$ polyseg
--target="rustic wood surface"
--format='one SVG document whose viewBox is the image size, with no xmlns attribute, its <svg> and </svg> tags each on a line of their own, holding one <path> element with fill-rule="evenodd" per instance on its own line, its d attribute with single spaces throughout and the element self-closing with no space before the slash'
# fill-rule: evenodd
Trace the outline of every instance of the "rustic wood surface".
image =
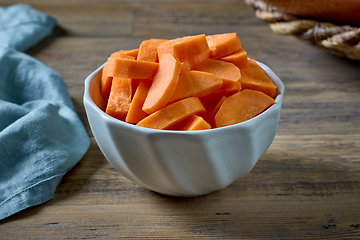
<svg viewBox="0 0 360 240">
<path fill-rule="evenodd" d="M 57 18 L 58 25 L 53 34 L 27 52 L 58 72 L 63 77 L 79 115 L 92 139 L 90 149 L 84 157 L 62 180 L 53 199 L 45 204 L 27 209 L 0 222 L 0 239 L 44 239 L 48 238 L 71 239 L 146 239 L 181 239 L 185 238 L 222 239 L 360 239 L 360 63 L 340 58 L 309 45 L 293 37 L 277 35 L 270 30 L 267 23 L 259 21 L 252 10 L 241 0 L 182 0 L 117 1 L 61 0 L 31 0 L 26 3 Z M 83 107 L 82 99 L 85 77 L 104 62 L 111 53 L 117 50 L 136 48 L 142 40 L 152 38 L 169 38 L 202 33 L 210 34 L 236 31 L 249 55 L 266 64 L 283 80 L 286 88 L 278 131 L 274 141 L 268 150 L 261 158 L 251 173 L 222 190 L 202 197 L 192 198 L 170 198 L 146 190 L 131 182 L 117 172 L 105 159 L 92 136 Z M 18 1 L 0 0 L 0 6 L 12 5 Z"/>
</svg>

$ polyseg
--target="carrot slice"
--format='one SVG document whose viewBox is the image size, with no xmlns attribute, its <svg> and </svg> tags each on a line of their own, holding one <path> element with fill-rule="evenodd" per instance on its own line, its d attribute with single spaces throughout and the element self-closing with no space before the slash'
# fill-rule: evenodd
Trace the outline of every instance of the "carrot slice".
<svg viewBox="0 0 360 240">
<path fill-rule="evenodd" d="M 187 131 L 198 130 L 202 130 L 211 129 L 211 128 L 210 124 L 205 121 L 202 117 L 195 115 L 193 115 L 187 119 L 176 128 L 176 130 Z"/>
<path fill-rule="evenodd" d="M 152 81 L 148 79 L 132 79 L 132 91 L 133 89 L 132 95 L 134 98 L 134 95 L 141 81 Z"/>
<path fill-rule="evenodd" d="M 139 49 L 133 49 L 131 50 L 123 50 L 117 51 L 111 54 L 110 57 L 111 58 L 118 58 L 118 57 L 123 55 L 123 54 L 133 57 L 135 59 L 136 59 L 139 51 Z"/>
<path fill-rule="evenodd" d="M 172 55 L 180 61 L 184 61 L 185 60 L 196 56 L 205 52 L 209 49 L 205 34 L 201 34 L 199 35 L 191 36 L 187 36 L 170 40 L 159 45 L 158 48 L 158 53 L 159 59 L 161 59 L 162 55 L 166 53 L 172 54 Z"/>
<path fill-rule="evenodd" d="M 222 96 L 222 97 L 214 107 L 208 116 L 206 120 L 212 127 L 215 127 L 216 126 L 215 121 L 215 116 L 218 111 L 219 110 L 221 106 L 227 98 L 226 96 Z"/>
<path fill-rule="evenodd" d="M 106 109 L 106 113 L 111 116 L 120 120 L 125 120 L 125 118 L 130 106 L 132 90 L 131 87 L 131 79 L 127 78 L 122 78 L 114 77 L 112 83 L 112 85 L 111 90 Z"/>
<path fill-rule="evenodd" d="M 184 73 L 180 75 L 178 83 L 169 101 L 169 102 L 173 102 L 181 99 L 193 96 L 202 97 L 207 95 L 221 88 L 223 82 L 221 78 L 218 77 L 211 73 L 199 71 L 193 71 L 189 71 Z"/>
<path fill-rule="evenodd" d="M 241 46 L 241 42 L 238 37 L 236 33 L 225 33 L 223 34 L 218 34 L 206 36 L 206 37 L 211 54 L 212 58 L 217 59 L 232 53 L 238 50 Z"/>
<path fill-rule="evenodd" d="M 187 68 L 189 70 L 190 70 L 197 64 L 199 64 L 210 57 L 210 52 L 209 50 L 194 57 L 188 59 L 182 62 Z"/>
<path fill-rule="evenodd" d="M 241 75 L 240 81 L 243 89 L 251 89 L 261 91 L 273 98 L 275 98 L 276 90 L 276 86 L 272 81 L 266 74 L 264 70 L 258 65 L 254 59 L 249 59 L 248 62 L 248 67 L 241 69 L 242 77 Z"/>
<path fill-rule="evenodd" d="M 240 49 L 233 53 L 229 55 L 225 56 L 221 58 L 220 59 L 220 60 L 232 63 L 240 69 L 244 68 L 248 66 L 247 52 L 242 48 L 240 48 Z"/>
<path fill-rule="evenodd" d="M 206 59 L 208 60 L 205 60 L 200 63 L 193 66 L 193 70 L 208 72 L 213 74 L 219 77 L 223 80 L 223 89 L 233 88 L 234 84 L 239 81 L 239 80 L 241 76 L 240 69 L 233 64 L 219 60 L 210 59 Z"/>
<path fill-rule="evenodd" d="M 108 76 L 104 75 L 106 76 L 102 77 L 101 82 L 101 86 L 100 88 L 102 97 L 106 100 L 109 98 L 110 91 L 111 89 L 112 81 L 113 77 Z M 107 70 L 103 71 L 106 72 L 106 71 Z"/>
<path fill-rule="evenodd" d="M 202 97 L 200 98 L 201 102 L 205 104 L 210 103 L 214 103 L 220 101 L 220 100 L 223 96 L 228 97 L 240 91 L 242 89 L 231 90 L 227 90 L 221 89 L 216 91 L 215 91 L 204 97 Z"/>
<path fill-rule="evenodd" d="M 264 111 L 274 103 L 274 99 L 270 97 L 262 92 L 254 90 L 245 89 L 227 98 L 220 107 L 218 111 L 215 116 L 215 123 L 216 127 L 221 127 L 243 122 L 252 118 Z"/>
<path fill-rule="evenodd" d="M 153 79 L 155 75 L 157 72 L 159 65 L 159 63 L 143 61 L 129 59 L 115 58 L 109 58 L 107 62 L 109 64 L 108 75 L 114 77 L 128 78 L 143 79 Z"/>
<path fill-rule="evenodd" d="M 125 121 L 129 123 L 136 123 L 148 116 L 148 114 L 142 110 L 143 105 L 149 89 L 151 85 L 151 80 L 142 80 L 139 84 L 136 90 L 130 105 L 130 107 L 126 117 Z"/>
<path fill-rule="evenodd" d="M 138 55 L 137 60 L 154 62 L 158 62 L 158 57 L 157 48 L 160 44 L 165 42 L 169 40 L 161 39 L 148 39 L 150 40 L 145 40 L 140 44 L 139 51 Z"/>
<path fill-rule="evenodd" d="M 148 116 L 136 124 L 139 126 L 156 129 L 168 129 L 185 119 L 191 116 L 205 111 L 205 110 L 198 97 L 190 97 L 176 102 L 166 106 Z"/>
<path fill-rule="evenodd" d="M 241 42 L 236 33 L 226 33 L 207 36 L 203 34 L 192 36 L 187 36 L 169 40 L 163 39 L 155 39 L 143 40 L 138 49 L 122 50 L 112 53 L 103 67 L 98 97 L 103 99 L 105 112 L 109 115 L 129 123 L 156 129 L 190 130 L 216 128 L 233 124 L 247 120 L 257 115 L 273 104 L 276 93 L 276 86 L 256 61 L 248 58 L 246 51 L 241 46 Z"/>
<path fill-rule="evenodd" d="M 101 84 L 100 87 L 101 93 L 104 99 L 107 100 L 109 97 L 110 92 L 111 88 L 112 80 L 113 77 L 111 72 L 113 67 L 111 61 L 107 61 L 104 66 L 102 72 Z M 135 57 L 131 56 L 126 54 L 126 51 L 122 50 L 117 52 L 116 52 L 111 55 L 110 58 L 129 59 L 135 59 Z"/>
<path fill-rule="evenodd" d="M 170 54 L 164 54 L 160 60 L 159 64 L 159 68 L 154 78 L 143 106 L 143 111 L 149 114 L 153 113 L 158 110 L 164 107 L 168 102 L 175 89 L 178 82 L 179 77 L 181 68 L 181 63 Z"/>
</svg>

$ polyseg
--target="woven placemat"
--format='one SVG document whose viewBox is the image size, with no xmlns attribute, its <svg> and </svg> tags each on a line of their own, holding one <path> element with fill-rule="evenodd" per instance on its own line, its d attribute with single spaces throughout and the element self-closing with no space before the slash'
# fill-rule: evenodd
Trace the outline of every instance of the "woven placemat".
<svg viewBox="0 0 360 240">
<path fill-rule="evenodd" d="M 247 4 L 255 10 L 255 14 L 258 19 L 268 22 L 272 31 L 279 34 L 288 35 L 293 35 L 299 38 L 328 51 L 338 56 L 344 57 L 353 60 L 360 60 L 360 28 L 355 26 L 347 25 L 340 25 L 333 23 L 301 18 L 287 13 L 282 12 L 278 9 L 260 0 L 245 0 Z"/>
</svg>

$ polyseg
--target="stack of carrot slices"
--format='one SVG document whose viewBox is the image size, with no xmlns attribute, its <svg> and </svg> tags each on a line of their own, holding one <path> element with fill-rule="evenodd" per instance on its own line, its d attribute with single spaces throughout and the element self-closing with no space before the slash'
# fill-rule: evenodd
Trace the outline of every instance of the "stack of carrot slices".
<svg viewBox="0 0 360 240">
<path fill-rule="evenodd" d="M 241 43 L 236 33 L 226 33 L 207 36 L 203 34 L 178 38 L 169 40 L 161 39 L 151 39 L 143 41 L 137 50 L 122 50 L 112 53 L 103 67 L 100 87 L 102 96 L 107 101 L 106 114 L 125 122 L 148 128 L 171 130 L 202 130 L 222 127 L 242 122 L 250 119 L 264 111 L 273 104 L 276 93 L 276 87 L 260 66 L 252 59 L 248 59 L 246 51 L 242 48 Z"/>
</svg>

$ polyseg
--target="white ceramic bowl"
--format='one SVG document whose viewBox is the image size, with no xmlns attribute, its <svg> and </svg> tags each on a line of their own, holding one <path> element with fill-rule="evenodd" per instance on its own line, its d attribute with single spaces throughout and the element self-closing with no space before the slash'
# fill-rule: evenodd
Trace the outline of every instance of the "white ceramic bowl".
<svg viewBox="0 0 360 240">
<path fill-rule="evenodd" d="M 90 126 L 96 141 L 103 154 L 113 167 L 130 180 L 150 190 L 166 195 L 182 197 L 191 197 L 203 195 L 225 188 L 236 180 L 248 174 L 273 141 L 278 125 L 284 89 L 283 82 L 265 65 L 258 62 L 277 87 L 277 95 L 274 105 L 259 115 L 245 122 L 225 127 L 207 130 L 189 131 L 156 130 L 137 126 L 118 120 L 106 114 L 102 109 L 105 109 L 105 103 L 100 94 L 100 82 L 102 66 L 88 76 L 85 81 L 84 104 Z"/>
</svg>

